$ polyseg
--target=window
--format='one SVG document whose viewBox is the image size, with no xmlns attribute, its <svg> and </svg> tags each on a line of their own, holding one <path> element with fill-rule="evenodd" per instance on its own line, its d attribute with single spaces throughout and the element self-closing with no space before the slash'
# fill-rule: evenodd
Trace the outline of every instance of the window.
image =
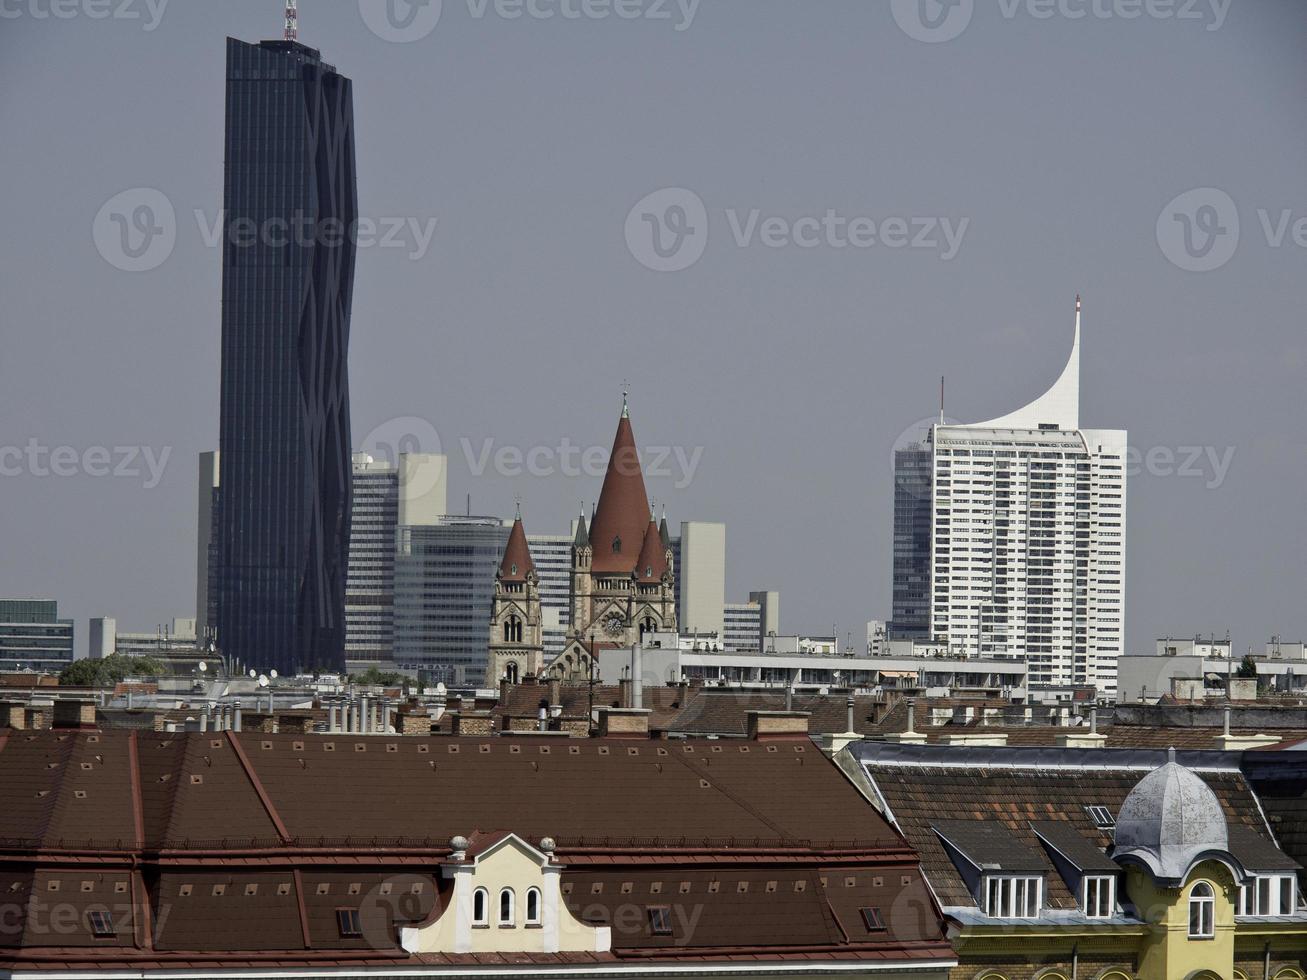
<svg viewBox="0 0 1307 980">
<path fill-rule="evenodd" d="M 672 935 L 671 909 L 667 906 L 649 906 L 647 910 L 651 933 L 656 936 L 668 936 Z"/>
<path fill-rule="evenodd" d="M 1240 887 L 1237 914 L 1241 916 L 1287 916 L 1295 914 L 1297 904 L 1296 881 L 1294 875 L 1258 875 L 1253 883 Z"/>
<path fill-rule="evenodd" d="M 472 922 L 473 926 L 485 927 L 489 925 L 488 892 L 486 888 L 480 887 L 474 891 L 473 900 L 473 909 Z"/>
<path fill-rule="evenodd" d="M 1211 884 L 1201 880 L 1190 890 L 1189 905 L 1189 921 L 1188 936 L 1192 939 L 1205 939 L 1214 937 L 1214 894 Z"/>
<path fill-rule="evenodd" d="M 87 922 L 93 936 L 97 938 L 114 938 L 117 933 L 110 913 L 105 910 L 92 910 L 87 913 Z"/>
<path fill-rule="evenodd" d="M 1087 876 L 1083 879 L 1082 894 L 1082 907 L 1086 916 L 1093 918 L 1106 918 L 1113 914 L 1115 903 L 1115 876 L 1107 875 L 1099 876 Z"/>
<path fill-rule="evenodd" d="M 865 925 L 868 932 L 879 932 L 887 930 L 879 907 L 864 907 L 859 910 Z"/>
<path fill-rule="evenodd" d="M 1115 828 L 1115 821 L 1114 817 L 1109 809 L 1100 805 L 1090 805 L 1085 807 L 1085 809 L 1096 827 L 1101 830 L 1110 830 Z"/>
<path fill-rule="evenodd" d="M 527 890 L 526 899 L 526 906 L 525 923 L 529 926 L 537 926 L 541 924 L 541 891 L 537 888 L 533 887 Z"/>
<path fill-rule="evenodd" d="M 505 888 L 500 891 L 499 898 L 499 907 L 498 926 L 503 927 L 513 927 L 515 923 L 515 894 L 511 888 Z"/>
<path fill-rule="evenodd" d="M 991 876 L 985 876 L 985 914 L 998 918 L 1037 918 L 1042 904 L 1042 878 L 1033 876 Z"/>
<path fill-rule="evenodd" d="M 360 911 L 356 908 L 337 908 L 336 914 L 340 936 L 344 938 L 358 937 L 362 936 L 362 927 Z"/>
</svg>

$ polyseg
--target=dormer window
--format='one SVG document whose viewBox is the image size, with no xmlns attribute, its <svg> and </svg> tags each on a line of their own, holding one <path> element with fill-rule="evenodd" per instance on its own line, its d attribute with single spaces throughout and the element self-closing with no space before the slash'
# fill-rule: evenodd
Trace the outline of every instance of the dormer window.
<svg viewBox="0 0 1307 980">
<path fill-rule="evenodd" d="M 515 894 L 511 888 L 503 888 L 499 894 L 499 903 L 498 926 L 502 928 L 510 928 L 515 926 Z"/>
<path fill-rule="evenodd" d="M 1114 914 L 1116 877 L 1112 875 L 1089 875 L 1082 879 L 1081 907 L 1086 916 L 1092 918 L 1108 918 Z"/>
<path fill-rule="evenodd" d="M 363 936 L 360 910 L 356 908 L 338 908 L 336 912 L 339 934 L 343 938 L 354 938 Z"/>
<path fill-rule="evenodd" d="M 113 938 L 117 935 L 111 914 L 103 909 L 87 911 L 87 922 L 93 936 L 97 938 Z"/>
<path fill-rule="evenodd" d="M 1097 829 L 1105 831 L 1115 829 L 1115 819 L 1112 813 L 1107 807 L 1100 805 L 1089 805 L 1084 808 Z"/>
<path fill-rule="evenodd" d="M 983 880 L 984 911 L 986 915 L 997 918 L 1037 918 L 1042 904 L 1042 877 L 1023 875 L 986 875 Z"/>
<path fill-rule="evenodd" d="M 669 936 L 673 934 L 671 913 L 670 906 L 649 906 L 647 910 L 651 934 L 657 936 Z"/>
<path fill-rule="evenodd" d="M 1240 887 L 1237 914 L 1241 916 L 1289 916 L 1295 913 L 1297 905 L 1297 895 L 1296 878 L 1291 874 L 1277 874 L 1273 875 L 1257 875 L 1252 883 Z"/>
</svg>

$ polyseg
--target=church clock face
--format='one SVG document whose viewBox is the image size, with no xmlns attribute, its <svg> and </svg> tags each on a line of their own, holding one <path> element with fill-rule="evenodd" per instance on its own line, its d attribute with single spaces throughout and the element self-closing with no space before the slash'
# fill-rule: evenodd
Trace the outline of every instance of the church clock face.
<svg viewBox="0 0 1307 980">
<path fill-rule="evenodd" d="M 622 634 L 625 630 L 625 624 L 623 619 L 617 614 L 610 614 L 604 621 L 604 630 L 610 636 L 617 636 Z"/>
</svg>

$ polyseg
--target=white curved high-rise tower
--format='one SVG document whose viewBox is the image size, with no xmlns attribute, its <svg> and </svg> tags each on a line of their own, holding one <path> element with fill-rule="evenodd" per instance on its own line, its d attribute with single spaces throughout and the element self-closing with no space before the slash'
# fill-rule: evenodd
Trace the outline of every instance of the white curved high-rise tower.
<svg viewBox="0 0 1307 980">
<path fill-rule="evenodd" d="M 915 633 L 970 655 L 1025 657 L 1031 687 L 1095 686 L 1101 696 L 1116 697 L 1116 661 L 1123 651 L 1126 508 L 1126 431 L 1079 428 L 1081 305 L 1077 296 L 1075 332 L 1070 359 L 1054 385 L 1040 397 L 1006 416 L 975 424 L 932 426 L 929 444 L 898 453 L 895 467 L 929 471 L 929 534 L 896 535 L 896 620 L 916 626 Z M 925 511 L 927 501 L 896 493 L 896 530 L 922 524 L 905 510 Z M 900 602 L 900 596 L 916 595 L 916 606 Z"/>
</svg>

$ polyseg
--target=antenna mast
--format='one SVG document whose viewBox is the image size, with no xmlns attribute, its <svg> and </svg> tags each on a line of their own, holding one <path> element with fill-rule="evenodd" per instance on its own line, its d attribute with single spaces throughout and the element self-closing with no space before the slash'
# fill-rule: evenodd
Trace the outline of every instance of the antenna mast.
<svg viewBox="0 0 1307 980">
<path fill-rule="evenodd" d="M 284 40 L 291 42 L 297 41 L 298 36 L 297 13 L 297 0 L 286 0 Z"/>
</svg>

